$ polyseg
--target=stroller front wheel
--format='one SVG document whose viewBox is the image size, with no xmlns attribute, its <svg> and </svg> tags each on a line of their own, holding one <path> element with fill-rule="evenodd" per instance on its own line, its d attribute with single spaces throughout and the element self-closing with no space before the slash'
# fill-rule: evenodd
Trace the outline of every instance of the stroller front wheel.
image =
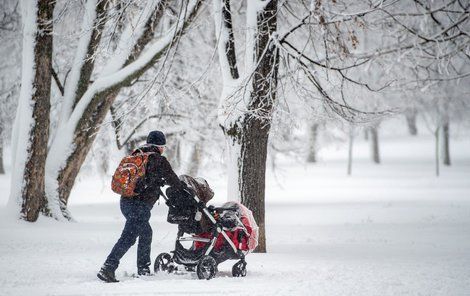
<svg viewBox="0 0 470 296">
<path fill-rule="evenodd" d="M 235 277 L 245 277 L 247 273 L 246 267 L 247 263 L 243 260 L 241 260 L 235 264 L 232 268 L 232 275 Z"/>
<path fill-rule="evenodd" d="M 172 270 L 171 265 L 172 259 L 170 254 L 166 253 L 160 253 L 155 260 L 154 267 L 154 272 L 157 273 L 160 271 L 166 271 L 171 272 Z"/>
<path fill-rule="evenodd" d="M 217 271 L 217 264 L 214 258 L 210 256 L 206 255 L 199 262 L 196 269 L 196 272 L 199 279 L 204 279 L 208 280 L 214 277 Z"/>
</svg>

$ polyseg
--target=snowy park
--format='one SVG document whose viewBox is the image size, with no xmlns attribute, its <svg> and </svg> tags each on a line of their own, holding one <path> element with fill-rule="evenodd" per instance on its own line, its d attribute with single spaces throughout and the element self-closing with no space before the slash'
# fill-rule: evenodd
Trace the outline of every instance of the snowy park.
<svg viewBox="0 0 470 296">
<path fill-rule="evenodd" d="M 160 274 L 147 279 L 135 278 L 131 276 L 135 271 L 136 248 L 132 248 L 123 260 L 116 276 L 122 281 L 114 285 L 105 285 L 96 278 L 95 274 L 99 265 L 119 235 L 125 220 L 119 212 L 118 197 L 110 190 L 109 184 L 98 177 L 82 176 L 73 193 L 71 208 L 77 221 L 73 223 L 58 223 L 42 217 L 35 226 L 25 222 L 0 221 L 0 285 L 4 295 L 271 295 L 468 295 L 470 288 L 470 181 L 470 142 L 467 135 L 456 139 L 452 150 L 456 164 L 450 168 L 445 168 L 439 178 L 434 176 L 432 136 L 424 135 L 414 138 L 394 134 L 383 138 L 383 163 L 379 167 L 369 161 L 369 143 L 363 140 L 358 143 L 352 177 L 346 175 L 346 147 L 331 148 L 320 151 L 320 163 L 313 165 L 306 165 L 282 159 L 276 171 L 268 173 L 266 201 L 266 223 L 268 252 L 264 254 L 251 254 L 247 255 L 248 273 L 245 278 L 232 278 L 230 261 L 221 264 L 218 275 L 210 281 L 199 281 L 194 273 Z M 152 210 L 151 224 L 154 230 L 152 257 L 172 249 L 177 227 L 166 223 L 167 206 L 161 203 Z M 219 171 L 213 170 L 201 175 L 210 181 L 216 194 L 212 203 L 219 204 L 227 200 L 224 174 Z M 9 184 L 7 175 L 1 178 L 1 192 L 8 192 Z M 0 206 L 5 204 L 7 195 L 3 194 Z"/>
<path fill-rule="evenodd" d="M 459 0 L 243 0 L 0 0 L 0 296 L 157 295 L 245 295 L 470 296 L 470 3 Z"/>
</svg>

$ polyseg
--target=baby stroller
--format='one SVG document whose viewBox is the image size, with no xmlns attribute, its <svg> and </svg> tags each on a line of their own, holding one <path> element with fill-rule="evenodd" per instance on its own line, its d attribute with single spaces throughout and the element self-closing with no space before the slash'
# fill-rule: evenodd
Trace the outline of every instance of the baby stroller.
<svg viewBox="0 0 470 296">
<path fill-rule="evenodd" d="M 206 181 L 201 178 L 194 178 L 184 175 L 179 178 L 184 182 L 190 190 L 181 192 L 171 187 L 167 189 L 165 198 L 169 207 L 167 222 L 178 225 L 178 231 L 174 251 L 159 254 L 155 260 L 154 269 L 155 273 L 163 271 L 171 273 L 178 270 L 179 265 L 183 265 L 186 271 L 195 271 L 199 279 L 211 279 L 217 274 L 217 265 L 229 259 L 238 260 L 232 268 L 232 276 L 237 277 L 247 276 L 245 256 L 256 248 L 258 241 L 258 228 L 251 211 L 241 204 L 236 202 L 227 202 L 220 207 L 206 206 L 207 201 L 213 197 L 213 193 Z M 191 248 L 185 248 L 181 242 L 192 242 Z"/>
</svg>

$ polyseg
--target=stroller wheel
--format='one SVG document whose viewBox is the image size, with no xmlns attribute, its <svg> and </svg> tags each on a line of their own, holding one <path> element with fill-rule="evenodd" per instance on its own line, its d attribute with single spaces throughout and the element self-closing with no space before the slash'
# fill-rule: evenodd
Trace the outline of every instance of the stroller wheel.
<svg viewBox="0 0 470 296">
<path fill-rule="evenodd" d="M 217 264 L 214 258 L 210 256 L 206 255 L 199 262 L 196 269 L 196 272 L 199 279 L 204 279 L 208 280 L 214 277 L 217 271 Z"/>
<path fill-rule="evenodd" d="M 242 260 L 241 260 L 235 264 L 232 268 L 232 275 L 235 277 L 245 277 L 247 273 L 246 266 L 247 265 L 246 261 Z"/>
<path fill-rule="evenodd" d="M 167 253 L 160 253 L 155 260 L 154 267 L 154 272 L 157 273 L 160 271 L 166 271 L 171 272 L 172 270 L 171 271 L 172 264 L 171 266 L 172 260 L 171 255 Z"/>
</svg>

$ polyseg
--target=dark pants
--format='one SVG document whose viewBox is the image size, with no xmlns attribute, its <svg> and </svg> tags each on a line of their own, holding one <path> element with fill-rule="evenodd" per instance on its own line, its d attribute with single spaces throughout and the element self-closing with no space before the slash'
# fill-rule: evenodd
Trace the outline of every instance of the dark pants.
<svg viewBox="0 0 470 296">
<path fill-rule="evenodd" d="M 150 253 L 152 237 L 152 229 L 149 223 L 152 206 L 142 200 L 127 198 L 121 198 L 120 205 L 121 211 L 126 219 L 126 222 L 121 236 L 111 251 L 104 264 L 106 268 L 113 271 L 117 269 L 120 260 L 129 249 L 129 248 L 135 244 L 137 237 L 139 237 L 137 253 L 137 265 L 138 269 L 146 268 L 150 266 L 151 262 L 150 257 Z"/>
</svg>

